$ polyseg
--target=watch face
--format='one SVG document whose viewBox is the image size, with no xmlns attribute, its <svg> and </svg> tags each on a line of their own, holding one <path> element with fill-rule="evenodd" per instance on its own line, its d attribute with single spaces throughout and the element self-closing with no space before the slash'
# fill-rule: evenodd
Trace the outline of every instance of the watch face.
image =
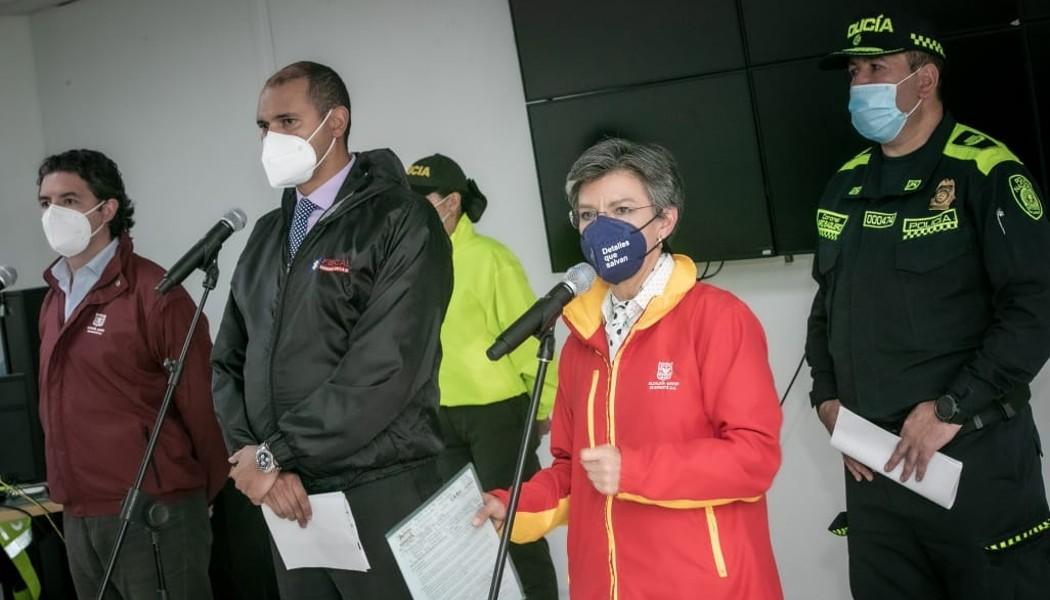
<svg viewBox="0 0 1050 600">
<path fill-rule="evenodd" d="M 272 453 L 265 449 L 261 449 L 256 455 L 257 466 L 260 471 L 269 472 L 273 467 L 274 462 Z"/>
<path fill-rule="evenodd" d="M 951 398 L 941 397 L 935 403 L 935 413 L 939 420 L 947 422 L 953 419 L 956 415 L 958 411 L 957 406 L 952 400 Z"/>
</svg>

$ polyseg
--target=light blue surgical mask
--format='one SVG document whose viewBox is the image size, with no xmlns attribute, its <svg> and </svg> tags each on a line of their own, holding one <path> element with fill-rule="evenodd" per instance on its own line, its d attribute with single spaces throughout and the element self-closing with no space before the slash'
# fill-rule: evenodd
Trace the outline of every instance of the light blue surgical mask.
<svg viewBox="0 0 1050 600">
<path fill-rule="evenodd" d="M 850 89 L 849 109 L 852 123 L 857 132 L 865 138 L 883 145 L 893 140 L 900 134 L 908 119 L 921 104 L 922 99 L 906 114 L 897 107 L 896 99 L 898 86 L 915 75 L 917 70 L 895 84 L 885 83 L 853 85 Z"/>
</svg>

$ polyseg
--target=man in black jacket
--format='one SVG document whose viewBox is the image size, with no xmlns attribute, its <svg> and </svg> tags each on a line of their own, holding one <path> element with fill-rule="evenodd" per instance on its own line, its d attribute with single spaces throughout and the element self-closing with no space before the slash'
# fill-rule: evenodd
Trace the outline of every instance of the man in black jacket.
<svg viewBox="0 0 1050 600">
<path fill-rule="evenodd" d="M 315 63 L 299 62 L 281 69 L 267 81 L 260 96 L 257 121 L 263 133 L 262 161 L 271 185 L 285 189 L 281 207 L 260 218 L 237 265 L 227 306 L 213 354 L 215 404 L 231 453 L 231 477 L 246 497 L 303 526 L 312 518 L 307 494 L 342 491 L 347 495 L 371 567 L 369 572 L 306 568 L 289 571 L 274 547 L 278 583 L 283 598 L 410 598 L 383 535 L 440 486 L 433 459 L 441 448 L 437 423 L 440 328 L 451 292 L 450 244 L 436 215 L 426 201 L 409 190 L 400 161 L 389 149 L 349 154 L 350 101 L 344 83 L 332 69 Z"/>
</svg>

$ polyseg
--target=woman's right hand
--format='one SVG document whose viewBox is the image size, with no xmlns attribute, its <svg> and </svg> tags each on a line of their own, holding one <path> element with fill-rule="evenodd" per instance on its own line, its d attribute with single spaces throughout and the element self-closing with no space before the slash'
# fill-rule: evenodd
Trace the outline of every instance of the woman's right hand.
<svg viewBox="0 0 1050 600">
<path fill-rule="evenodd" d="M 501 529 L 507 514 L 507 508 L 499 499 L 489 493 L 483 493 L 483 507 L 475 514 L 472 523 L 474 527 L 480 527 L 487 520 L 491 520 L 498 530 Z"/>
</svg>

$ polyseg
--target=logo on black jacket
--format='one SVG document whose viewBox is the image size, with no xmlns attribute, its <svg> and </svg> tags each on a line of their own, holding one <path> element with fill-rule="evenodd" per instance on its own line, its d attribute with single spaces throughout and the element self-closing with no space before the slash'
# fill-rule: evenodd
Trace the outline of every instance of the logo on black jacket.
<svg viewBox="0 0 1050 600">
<path fill-rule="evenodd" d="M 350 274 L 350 264 L 349 260 L 328 258 L 317 258 L 312 265 L 312 270 L 324 272 Z"/>
<path fill-rule="evenodd" d="M 1009 177 L 1009 182 L 1012 194 L 1019 207 L 1031 218 L 1038 221 L 1043 216 L 1043 209 L 1040 201 L 1032 183 L 1024 175 L 1016 174 Z"/>
<path fill-rule="evenodd" d="M 929 210 L 944 211 L 950 208 L 955 199 L 955 184 L 954 179 L 943 179 L 937 186 L 934 196 L 930 199 Z"/>
</svg>

